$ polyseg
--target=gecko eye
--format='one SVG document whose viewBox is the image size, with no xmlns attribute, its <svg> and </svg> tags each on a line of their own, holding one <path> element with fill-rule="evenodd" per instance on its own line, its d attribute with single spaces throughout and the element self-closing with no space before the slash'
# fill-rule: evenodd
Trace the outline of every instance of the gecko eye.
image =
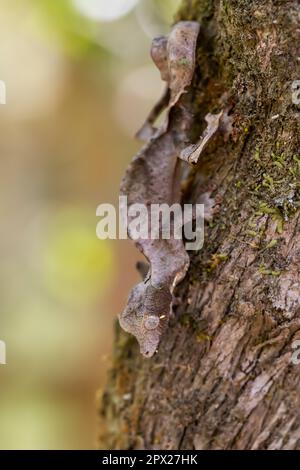
<svg viewBox="0 0 300 470">
<path fill-rule="evenodd" d="M 160 321 L 158 317 L 156 316 L 150 316 L 145 320 L 144 325 L 147 330 L 153 330 L 157 328 L 159 324 Z"/>
</svg>

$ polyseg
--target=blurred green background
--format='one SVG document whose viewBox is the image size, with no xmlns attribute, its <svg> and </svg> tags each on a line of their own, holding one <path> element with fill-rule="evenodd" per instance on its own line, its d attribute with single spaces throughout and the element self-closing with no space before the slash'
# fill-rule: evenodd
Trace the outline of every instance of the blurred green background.
<svg viewBox="0 0 300 470">
<path fill-rule="evenodd" d="M 162 90 L 159 74 L 148 57 L 151 38 L 168 30 L 180 0 L 1 0 L 0 17 L 0 79 L 6 82 L 8 104 L 0 106 L 1 191 L 0 298 L 0 339 L 7 343 L 7 366 L 0 365 L 0 449 L 83 449 L 95 447 L 97 430 L 96 391 L 104 386 L 112 349 L 113 322 L 124 305 L 129 290 L 138 278 L 134 265 L 138 255 L 129 241 L 99 241 L 96 237 L 96 208 L 101 203 L 117 203 L 120 179 L 128 163 L 139 147 L 132 137 Z"/>
</svg>

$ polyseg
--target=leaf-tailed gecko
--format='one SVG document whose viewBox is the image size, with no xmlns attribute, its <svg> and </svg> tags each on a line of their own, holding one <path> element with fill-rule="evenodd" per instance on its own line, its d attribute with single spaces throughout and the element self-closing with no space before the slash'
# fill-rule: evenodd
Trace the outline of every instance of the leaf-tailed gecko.
<svg viewBox="0 0 300 470">
<path fill-rule="evenodd" d="M 138 135 L 148 142 L 131 163 L 121 183 L 121 196 L 127 196 L 128 207 L 139 202 L 149 207 L 153 204 L 169 204 L 180 203 L 181 197 L 180 185 L 183 161 L 195 164 L 211 136 L 217 131 L 221 115 L 207 115 L 206 120 L 209 125 L 197 144 L 190 144 L 190 133 L 193 122 L 193 95 L 191 88 L 195 67 L 195 57 L 197 41 L 200 28 L 199 22 L 185 21 L 176 24 L 168 37 L 161 37 L 153 40 L 151 51 L 152 58 L 161 73 L 161 77 L 167 84 L 167 90 L 161 101 L 156 105 Z M 127 305 L 119 319 L 122 328 L 136 337 L 142 354 L 150 358 L 157 350 L 161 338 L 168 325 L 172 306 L 172 293 L 175 287 L 186 275 L 189 265 L 189 258 L 182 240 L 172 238 L 168 240 L 160 238 L 156 240 L 148 239 L 135 240 L 137 246 L 150 263 L 150 268 L 145 280 L 134 287 L 129 296 Z M 167 108 L 167 118 L 158 130 L 153 127 L 155 120 L 164 108 Z"/>
</svg>

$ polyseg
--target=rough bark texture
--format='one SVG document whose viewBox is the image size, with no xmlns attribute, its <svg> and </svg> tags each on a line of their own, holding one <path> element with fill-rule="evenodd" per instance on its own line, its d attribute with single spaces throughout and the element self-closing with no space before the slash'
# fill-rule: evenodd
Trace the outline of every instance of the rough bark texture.
<svg viewBox="0 0 300 470">
<path fill-rule="evenodd" d="M 300 367 L 291 363 L 292 343 L 300 337 L 300 234 L 299 195 L 300 191 L 299 108 L 292 103 L 291 81 L 300 78 L 300 0 L 185 0 L 176 19 L 197 19 L 202 25 L 198 51 L 198 70 L 194 85 L 198 109 L 196 134 L 202 129 L 205 114 L 220 111 L 219 99 L 225 93 L 232 98 L 234 125 L 232 137 L 225 144 L 223 137 L 213 140 L 194 174 L 185 200 L 194 202 L 207 184 L 215 185 L 215 194 L 223 197 L 219 213 L 207 229 L 204 249 L 192 255 L 191 267 L 187 277 L 177 290 L 180 302 L 175 311 L 175 316 L 156 356 L 148 361 L 140 356 L 136 342 L 117 328 L 114 364 L 101 404 L 102 428 L 99 446 L 109 449 L 300 449 Z"/>
</svg>

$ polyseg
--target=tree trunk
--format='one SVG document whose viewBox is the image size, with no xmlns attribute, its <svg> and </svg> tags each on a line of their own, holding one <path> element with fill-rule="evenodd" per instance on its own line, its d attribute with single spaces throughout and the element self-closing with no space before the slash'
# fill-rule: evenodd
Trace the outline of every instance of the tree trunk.
<svg viewBox="0 0 300 470">
<path fill-rule="evenodd" d="M 212 223 L 206 229 L 204 249 L 191 254 L 191 266 L 187 276 L 175 292 L 180 300 L 173 319 L 156 356 L 150 360 L 141 357 L 135 340 L 117 328 L 113 368 L 101 403 L 102 429 L 99 446 L 106 449 L 300 449 L 300 366 L 293 365 L 293 342 L 300 339 L 300 189 L 299 110 L 292 100 L 292 81 L 300 78 L 300 5 L 298 0 L 185 0 L 175 20 L 198 20 L 202 25 L 197 55 L 197 72 L 194 84 L 198 111 L 195 121 L 195 134 L 204 128 L 204 118 L 207 113 L 220 111 L 221 97 L 232 100 L 230 123 L 233 127 L 230 138 L 218 137 L 213 139 L 193 174 L 186 200 L 193 203 L 208 184 L 221 199 L 220 208 Z"/>
</svg>

